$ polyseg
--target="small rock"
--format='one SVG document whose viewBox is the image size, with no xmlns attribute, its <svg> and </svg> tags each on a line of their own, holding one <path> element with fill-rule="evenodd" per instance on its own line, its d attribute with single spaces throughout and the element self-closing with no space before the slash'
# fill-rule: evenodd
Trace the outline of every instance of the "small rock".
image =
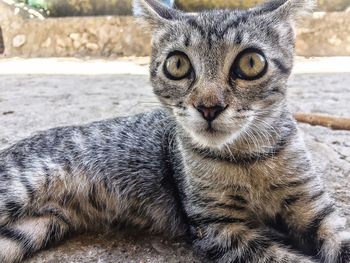
<svg viewBox="0 0 350 263">
<path fill-rule="evenodd" d="M 80 37 L 80 33 L 72 33 L 68 35 L 70 36 L 69 37 L 74 40 L 78 40 Z"/>
<path fill-rule="evenodd" d="M 20 10 L 17 6 L 14 10 L 14 15 L 18 15 L 20 12 Z"/>
<path fill-rule="evenodd" d="M 152 248 L 160 254 L 165 254 L 167 252 L 167 248 L 163 245 L 158 242 L 152 242 L 151 244 Z"/>
<path fill-rule="evenodd" d="M 73 45 L 75 49 L 79 49 L 79 48 L 82 44 L 80 40 L 78 39 L 77 39 L 73 41 Z"/>
<path fill-rule="evenodd" d="M 98 50 L 99 48 L 99 46 L 95 43 L 87 43 L 86 46 L 88 49 L 93 50 Z"/>
<path fill-rule="evenodd" d="M 17 35 L 13 38 L 12 43 L 13 47 L 18 48 L 22 46 L 26 43 L 26 36 L 22 34 L 21 35 Z"/>
<path fill-rule="evenodd" d="M 66 46 L 64 41 L 60 38 L 57 38 L 56 41 L 57 46 L 61 48 L 64 48 Z"/>
<path fill-rule="evenodd" d="M 89 43 L 89 34 L 86 32 L 84 32 L 81 37 L 81 41 L 84 45 L 85 44 Z"/>
<path fill-rule="evenodd" d="M 49 37 L 42 43 L 41 47 L 46 48 L 50 47 L 52 43 L 52 41 L 50 37 Z"/>
<path fill-rule="evenodd" d="M 10 25 L 11 29 L 15 31 L 16 31 L 22 28 L 23 24 L 18 21 L 14 20 L 16 21 L 11 22 Z"/>
</svg>

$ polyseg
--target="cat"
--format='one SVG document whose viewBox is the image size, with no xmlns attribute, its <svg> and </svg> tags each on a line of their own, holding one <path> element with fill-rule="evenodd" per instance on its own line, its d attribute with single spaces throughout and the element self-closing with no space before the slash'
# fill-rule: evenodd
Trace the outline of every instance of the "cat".
<svg viewBox="0 0 350 263">
<path fill-rule="evenodd" d="M 153 32 L 150 74 L 154 91 L 165 108 L 130 117 L 118 118 L 96 122 L 83 126 L 61 127 L 42 132 L 23 140 L 0 152 L 0 262 L 17 262 L 77 231 L 118 224 L 134 225 L 151 231 L 189 238 L 198 254 L 214 262 L 228 263 L 239 262 L 301 262 L 350 263 L 350 235 L 344 229 L 344 220 L 337 216 L 333 203 L 312 165 L 312 161 L 286 103 L 286 83 L 293 67 L 295 33 L 293 24 L 313 7 L 314 0 L 273 0 L 247 10 L 213 10 L 191 15 L 169 8 L 154 0 L 135 0 L 134 11 Z"/>
</svg>

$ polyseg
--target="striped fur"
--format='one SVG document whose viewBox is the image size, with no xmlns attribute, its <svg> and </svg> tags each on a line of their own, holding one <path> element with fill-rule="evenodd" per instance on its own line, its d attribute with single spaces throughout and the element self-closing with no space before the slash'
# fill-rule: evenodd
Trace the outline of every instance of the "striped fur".
<svg viewBox="0 0 350 263">
<path fill-rule="evenodd" d="M 81 126 L 55 128 L 21 141 L 0 153 L 0 262 L 17 262 L 75 232 L 103 227 L 132 225 L 152 231 L 191 238 L 194 249 L 211 261 L 223 263 L 280 263 L 299 262 L 350 263 L 350 235 L 344 231 L 344 220 L 338 217 L 331 199 L 325 190 L 319 176 L 313 169 L 312 161 L 296 126 L 286 106 L 286 83 L 293 67 L 294 39 L 293 27 L 298 18 L 314 4 L 312 0 L 275 0 L 246 11 L 230 10 L 216 10 L 193 15 L 166 8 L 154 0 L 138 0 L 134 8 L 153 29 L 153 50 L 150 71 L 154 92 L 164 105 L 164 109 L 125 118 L 112 119 Z M 261 78 L 249 81 L 232 76 L 231 69 L 236 56 L 245 48 L 255 48 L 264 53 L 269 67 Z M 163 72 L 165 58 L 173 51 L 180 51 L 188 56 L 193 68 L 186 78 L 172 81 Z M 193 106 L 201 103 L 208 107 L 220 103 L 227 106 L 219 116 L 209 124 Z"/>
</svg>

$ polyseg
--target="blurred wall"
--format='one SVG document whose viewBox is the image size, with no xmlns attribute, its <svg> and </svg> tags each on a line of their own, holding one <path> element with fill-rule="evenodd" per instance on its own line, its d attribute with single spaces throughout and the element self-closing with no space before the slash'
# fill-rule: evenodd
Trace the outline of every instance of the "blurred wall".
<svg viewBox="0 0 350 263">
<path fill-rule="evenodd" d="M 7 22 L 0 22 L 3 32 L 5 48 L 3 56 L 8 57 L 109 57 L 132 56 L 145 56 L 149 55 L 151 46 L 150 35 L 146 33 L 140 26 L 134 23 L 134 18 L 126 16 L 100 16 L 98 17 L 76 17 L 54 18 L 48 18 L 44 20 L 32 19 L 23 19 L 7 20 Z"/>
<path fill-rule="evenodd" d="M 265 2 L 267 0 L 176 0 L 176 6 L 181 9 L 188 11 L 196 11 L 208 9 L 213 8 L 248 8 L 256 5 L 257 4 Z M 349 7 L 350 7 L 350 0 L 318 0 L 318 4 L 317 11 L 343 11 Z"/>
<path fill-rule="evenodd" d="M 50 11 L 46 14 L 53 17 L 76 16 L 110 15 L 131 15 L 131 6 L 132 0 L 17 0 L 17 1 L 29 3 L 37 8 L 41 7 Z M 264 0 L 175 0 L 175 6 L 182 10 L 194 12 L 207 9 L 218 8 L 247 8 L 266 1 Z M 318 0 L 318 11 L 343 11 L 350 7 L 350 0 Z M 165 2 L 169 0 L 158 0 Z"/>
<path fill-rule="evenodd" d="M 3 30 L 6 57 L 20 56 L 25 57 L 64 57 L 68 56 L 89 57 L 145 56 L 150 55 L 151 41 L 151 34 L 136 22 L 134 18 L 129 16 L 72 17 L 58 18 L 48 18 L 44 20 L 34 19 L 24 19 L 17 16 L 13 16 L 8 19 L 0 20 L 0 24 Z M 333 13 L 315 13 L 310 17 L 304 19 L 303 26 L 299 27 L 297 33 L 296 49 L 297 55 L 308 56 L 341 56 L 350 55 L 350 17 L 348 12 L 335 12 Z"/>
<path fill-rule="evenodd" d="M 90 16 L 80 17 L 46 18 L 36 14 L 37 19 L 29 19 L 34 15 L 33 10 L 24 9 L 19 11 L 11 6 L 5 4 L 0 0 L 0 24 L 4 45 L 4 56 L 11 57 L 15 56 L 30 57 L 55 57 L 76 56 L 83 57 L 88 56 L 101 57 L 122 56 L 145 56 L 150 54 L 150 34 L 141 26 L 135 23 L 135 18 L 128 16 Z M 297 55 L 308 56 L 350 56 L 350 12 L 317 12 L 305 19 L 303 25 L 298 28 L 296 46 Z M 3 48 L 0 35 L 0 53 Z"/>
<path fill-rule="evenodd" d="M 131 15 L 131 5 L 132 1 L 128 0 L 46 0 L 48 8 L 50 11 L 50 16 L 56 17 L 63 16 L 82 16 L 105 15 Z"/>
</svg>

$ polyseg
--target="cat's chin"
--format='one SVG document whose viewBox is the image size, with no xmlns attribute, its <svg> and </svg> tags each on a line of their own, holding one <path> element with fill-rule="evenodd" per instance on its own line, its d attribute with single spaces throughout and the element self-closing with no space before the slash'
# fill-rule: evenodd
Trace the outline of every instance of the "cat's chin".
<svg viewBox="0 0 350 263">
<path fill-rule="evenodd" d="M 233 132 L 225 132 L 213 129 L 208 129 L 206 130 L 197 131 L 191 130 L 186 130 L 188 131 L 191 138 L 194 143 L 202 147 L 217 148 L 219 149 L 224 147 L 226 145 L 232 143 L 235 139 L 239 137 L 239 131 Z"/>
</svg>

